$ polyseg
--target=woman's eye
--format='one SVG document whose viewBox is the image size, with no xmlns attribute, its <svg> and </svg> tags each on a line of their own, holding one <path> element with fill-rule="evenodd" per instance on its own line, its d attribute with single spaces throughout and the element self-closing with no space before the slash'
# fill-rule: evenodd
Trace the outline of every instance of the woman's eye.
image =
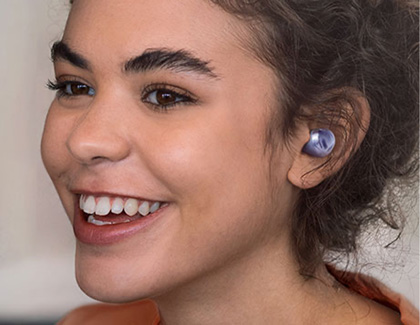
<svg viewBox="0 0 420 325">
<path fill-rule="evenodd" d="M 66 84 L 63 90 L 63 91 L 66 95 L 75 96 L 84 95 L 93 96 L 95 93 L 94 89 L 84 84 L 80 83 L 70 83 Z"/>
<path fill-rule="evenodd" d="M 146 91 L 145 95 L 142 96 L 142 100 L 147 103 L 154 105 L 160 108 L 168 108 L 175 105 L 183 103 L 188 104 L 196 101 L 190 96 L 186 94 L 181 94 L 178 92 L 164 88 L 160 89 L 157 89 Z"/>
<path fill-rule="evenodd" d="M 57 91 L 57 95 L 60 97 L 67 96 L 69 97 L 86 95 L 87 96 L 94 96 L 95 94 L 95 90 L 91 87 L 83 83 L 74 81 L 67 81 L 54 83 L 50 81 L 49 81 L 47 85 L 49 89 Z"/>
</svg>

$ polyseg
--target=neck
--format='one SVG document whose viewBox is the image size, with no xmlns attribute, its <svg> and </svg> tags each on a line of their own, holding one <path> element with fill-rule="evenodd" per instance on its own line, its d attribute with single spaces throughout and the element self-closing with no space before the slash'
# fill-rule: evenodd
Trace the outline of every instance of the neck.
<svg viewBox="0 0 420 325">
<path fill-rule="evenodd" d="M 159 307 L 163 324 L 220 324 L 224 323 L 235 324 L 259 324 L 264 323 L 287 324 L 301 324 L 312 323 L 316 314 L 320 312 L 325 316 L 326 307 L 332 304 L 331 294 L 335 295 L 337 290 L 332 287 L 334 282 L 322 265 L 313 279 L 304 279 L 299 273 L 296 263 L 288 251 L 278 247 L 289 247 L 283 243 L 271 243 L 257 249 L 249 256 L 237 259 L 231 262 L 229 266 L 224 265 L 220 270 L 216 270 L 198 280 L 189 282 L 187 286 L 176 289 L 155 299 Z"/>
</svg>

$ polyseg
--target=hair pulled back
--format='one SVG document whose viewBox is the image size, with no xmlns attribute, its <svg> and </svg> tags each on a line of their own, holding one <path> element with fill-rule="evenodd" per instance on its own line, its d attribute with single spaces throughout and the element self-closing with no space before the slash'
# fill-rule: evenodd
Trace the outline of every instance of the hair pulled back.
<svg viewBox="0 0 420 325">
<path fill-rule="evenodd" d="M 351 121 L 353 114 L 358 114 L 357 104 L 354 100 L 354 90 L 363 95 L 368 101 L 371 111 L 370 125 L 365 138 L 358 150 L 354 150 L 347 164 L 338 172 L 314 188 L 302 190 L 292 223 L 293 246 L 303 275 L 310 275 L 323 260 L 326 252 L 353 253 L 357 247 L 357 238 L 367 225 L 380 221 L 397 230 L 403 223 L 403 216 L 397 212 L 398 200 L 395 189 L 388 190 L 392 180 L 398 177 L 414 179 L 417 171 L 418 135 L 418 4 L 410 1 L 382 0 L 210 0 L 215 4 L 242 19 L 247 20 L 254 37 L 251 48 L 257 57 L 276 71 L 283 88 L 276 115 L 270 128 L 269 140 L 276 134 L 282 134 L 287 140 L 298 120 L 314 120 L 333 128 L 339 119 L 345 119 L 351 124 L 350 131 L 343 134 L 348 146 L 353 146 L 355 130 L 360 125 Z M 349 113 L 348 105 L 354 109 Z M 308 114 L 307 107 L 312 108 Z"/>
</svg>

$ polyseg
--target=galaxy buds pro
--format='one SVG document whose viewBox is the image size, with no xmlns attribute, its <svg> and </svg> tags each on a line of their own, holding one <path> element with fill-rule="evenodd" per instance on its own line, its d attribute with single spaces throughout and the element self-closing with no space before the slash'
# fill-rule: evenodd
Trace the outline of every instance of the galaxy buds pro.
<svg viewBox="0 0 420 325">
<path fill-rule="evenodd" d="M 315 157 L 321 158 L 325 157 L 330 154 L 333 149 L 335 145 L 335 137 L 332 131 L 325 129 L 319 128 L 321 129 L 317 129 L 311 130 L 310 135 L 310 140 L 303 146 L 302 152 Z"/>
</svg>

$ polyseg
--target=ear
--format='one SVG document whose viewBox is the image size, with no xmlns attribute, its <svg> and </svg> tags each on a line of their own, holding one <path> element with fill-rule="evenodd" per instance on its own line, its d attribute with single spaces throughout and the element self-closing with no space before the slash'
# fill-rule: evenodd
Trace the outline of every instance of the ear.
<svg viewBox="0 0 420 325">
<path fill-rule="evenodd" d="M 302 189 L 306 189 L 314 187 L 341 169 L 355 151 L 358 149 L 364 138 L 368 129 L 370 120 L 370 108 L 366 99 L 358 92 L 354 91 L 352 92 L 346 91 L 346 97 L 350 94 L 351 98 L 346 100 L 344 104 L 335 101 L 335 107 L 329 107 L 320 113 L 311 113 L 314 109 L 310 109 L 305 119 L 298 122 L 293 136 L 292 136 L 290 148 L 293 152 L 294 157 L 287 176 L 289 181 L 295 186 Z M 303 147 L 310 140 L 310 130 L 324 128 L 331 130 L 334 134 L 336 139 L 336 143 L 332 152 L 326 157 L 322 158 L 318 158 L 302 152 Z"/>
</svg>

